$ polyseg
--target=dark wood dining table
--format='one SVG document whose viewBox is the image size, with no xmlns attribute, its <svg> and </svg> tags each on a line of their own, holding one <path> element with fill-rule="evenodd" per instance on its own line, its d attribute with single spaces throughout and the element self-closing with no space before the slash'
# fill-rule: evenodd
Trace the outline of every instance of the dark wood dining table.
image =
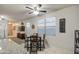
<svg viewBox="0 0 79 59">
<path fill-rule="evenodd" d="M 31 53 L 32 52 L 32 48 L 37 48 L 36 49 L 35 53 L 36 51 L 36 54 L 39 49 L 41 52 L 41 37 L 39 36 L 30 36 L 28 37 L 27 37 L 25 41 L 27 50 L 28 51 Z M 33 45 L 31 44 L 36 43 L 36 45 L 37 46 L 33 47 Z"/>
</svg>

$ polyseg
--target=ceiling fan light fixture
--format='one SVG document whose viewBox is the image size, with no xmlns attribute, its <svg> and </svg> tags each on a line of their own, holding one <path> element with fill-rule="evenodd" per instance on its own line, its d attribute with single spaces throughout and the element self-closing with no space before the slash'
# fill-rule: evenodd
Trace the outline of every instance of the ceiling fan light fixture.
<svg viewBox="0 0 79 59">
<path fill-rule="evenodd" d="M 39 13 L 39 11 L 34 11 L 33 13 L 34 15 L 38 15 Z"/>
</svg>

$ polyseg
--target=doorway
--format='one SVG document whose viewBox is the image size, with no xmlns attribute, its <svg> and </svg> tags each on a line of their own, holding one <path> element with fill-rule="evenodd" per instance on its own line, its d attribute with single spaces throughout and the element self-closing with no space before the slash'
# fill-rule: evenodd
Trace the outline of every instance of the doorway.
<svg viewBox="0 0 79 59">
<path fill-rule="evenodd" d="M 8 23 L 8 38 L 13 38 L 17 36 L 17 26 L 15 22 L 11 20 L 9 20 Z"/>
<path fill-rule="evenodd" d="M 2 20 L 4 19 L 0 20 L 0 39 L 5 39 L 7 36 L 7 30 L 6 32 L 7 28 L 7 20 Z"/>
</svg>

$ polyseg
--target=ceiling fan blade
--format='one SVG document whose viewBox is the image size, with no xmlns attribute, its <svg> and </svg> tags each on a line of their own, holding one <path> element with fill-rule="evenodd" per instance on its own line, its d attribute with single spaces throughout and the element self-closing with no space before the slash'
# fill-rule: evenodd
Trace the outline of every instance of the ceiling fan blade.
<svg viewBox="0 0 79 59">
<path fill-rule="evenodd" d="M 27 6 L 25 7 L 31 10 L 34 10 L 30 7 Z"/>
<path fill-rule="evenodd" d="M 30 12 L 27 14 L 32 14 L 34 12 Z"/>
<path fill-rule="evenodd" d="M 48 11 L 42 10 L 39 11 L 42 12 L 46 13 Z"/>
</svg>

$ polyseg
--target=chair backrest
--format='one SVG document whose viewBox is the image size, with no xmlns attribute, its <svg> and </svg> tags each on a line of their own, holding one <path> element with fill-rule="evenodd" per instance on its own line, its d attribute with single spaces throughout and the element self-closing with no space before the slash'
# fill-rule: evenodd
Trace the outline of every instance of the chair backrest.
<svg viewBox="0 0 79 59">
<path fill-rule="evenodd" d="M 34 36 L 38 36 L 38 33 L 33 33 Z"/>
<path fill-rule="evenodd" d="M 45 40 L 45 34 L 43 34 L 43 40 Z"/>
<path fill-rule="evenodd" d="M 37 41 L 38 39 L 38 37 L 34 35 L 32 35 L 31 37 L 30 35 L 30 40 L 33 41 Z"/>
</svg>

